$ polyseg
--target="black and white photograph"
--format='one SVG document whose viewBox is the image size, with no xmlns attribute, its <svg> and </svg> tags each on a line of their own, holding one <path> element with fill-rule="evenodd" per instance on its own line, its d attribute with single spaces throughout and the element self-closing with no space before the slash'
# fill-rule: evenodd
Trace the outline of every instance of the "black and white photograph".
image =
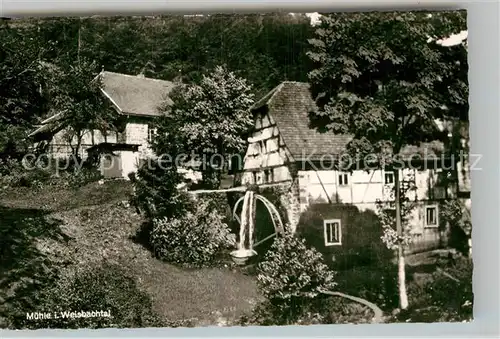
<svg viewBox="0 0 500 339">
<path fill-rule="evenodd" d="M 17 330 L 54 329 L 155 328 L 466 322 L 473 320 L 471 174 L 481 157 L 470 153 L 467 14 L 465 10 L 442 11 L 399 11 L 164 15 L 120 16 L 104 15 L 44 17 L 5 17 L 0 19 L 0 329 Z"/>
</svg>

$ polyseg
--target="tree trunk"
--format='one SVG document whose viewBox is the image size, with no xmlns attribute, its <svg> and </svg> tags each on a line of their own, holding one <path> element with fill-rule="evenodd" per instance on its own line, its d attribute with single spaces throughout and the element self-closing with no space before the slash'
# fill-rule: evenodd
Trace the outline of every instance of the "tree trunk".
<svg viewBox="0 0 500 339">
<path fill-rule="evenodd" d="M 75 167 L 75 171 L 80 170 L 81 159 L 79 153 L 81 146 L 83 135 L 83 133 L 78 133 L 76 134 L 76 138 L 77 138 L 75 147 L 73 149 L 74 154 L 73 155 L 73 159 Z"/>
<path fill-rule="evenodd" d="M 399 303 L 400 309 L 405 310 L 408 306 L 408 300 L 406 288 L 405 263 L 404 250 L 402 241 L 403 237 L 403 228 L 401 214 L 401 186 L 399 174 L 399 170 L 397 168 L 394 172 L 395 192 L 396 225 L 397 234 L 399 239 L 398 240 L 398 277 L 399 299 Z"/>
<path fill-rule="evenodd" d="M 79 159 L 79 153 L 81 145 L 82 140 L 82 136 L 79 132 L 77 135 L 77 142 L 74 150 L 76 158 L 77 159 Z"/>
</svg>

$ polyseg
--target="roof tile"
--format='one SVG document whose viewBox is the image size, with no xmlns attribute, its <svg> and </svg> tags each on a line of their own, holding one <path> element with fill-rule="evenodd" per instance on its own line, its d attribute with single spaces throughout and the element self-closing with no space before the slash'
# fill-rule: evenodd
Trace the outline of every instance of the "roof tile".
<svg viewBox="0 0 500 339">
<path fill-rule="evenodd" d="M 350 135 L 342 135 L 336 134 L 330 131 L 325 132 L 321 132 L 309 125 L 309 113 L 317 109 L 317 107 L 312 97 L 310 90 L 310 85 L 306 83 L 286 81 L 280 84 L 255 104 L 251 109 L 254 111 L 263 107 L 267 106 L 269 113 L 275 121 L 284 141 L 295 160 L 300 161 L 306 159 L 317 160 L 324 156 L 338 156 L 345 152 L 346 147 L 352 138 Z M 418 147 L 410 146 L 404 149 L 402 155 L 418 152 L 420 154 L 435 155 L 437 150 L 443 150 L 443 144 L 439 142 L 425 143 Z"/>
<path fill-rule="evenodd" d="M 167 103 L 171 102 L 168 95 L 175 86 L 173 82 L 136 76 L 103 71 L 101 74 L 101 79 L 105 93 L 110 97 L 123 113 L 144 116 L 159 116 L 161 113 L 158 108 L 166 101 Z"/>
</svg>

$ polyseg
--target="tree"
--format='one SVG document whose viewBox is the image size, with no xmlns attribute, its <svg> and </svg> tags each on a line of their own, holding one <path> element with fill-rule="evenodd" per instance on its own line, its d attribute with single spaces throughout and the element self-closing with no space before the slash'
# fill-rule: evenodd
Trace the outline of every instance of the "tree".
<svg viewBox="0 0 500 339">
<path fill-rule="evenodd" d="M 185 154 L 185 159 L 201 163 L 201 170 L 206 187 L 215 188 L 219 187 L 222 171 L 227 168 L 229 158 L 233 155 L 241 153 L 246 145 L 245 134 L 252 125 L 252 120 L 249 110 L 254 101 L 250 85 L 243 79 L 221 66 L 217 66 L 209 76 L 203 76 L 199 85 L 181 85 L 171 94 L 172 105 L 165 108 L 167 114 L 158 120 L 158 136 L 153 144 L 156 155 L 160 156 L 166 154 L 176 157 L 181 154 Z M 178 149 L 172 150 L 172 144 L 178 145 Z M 175 133 L 176 140 L 172 142 L 172 137 Z"/>
<path fill-rule="evenodd" d="M 105 131 L 113 129 L 113 122 L 116 117 L 107 104 L 100 90 L 102 85 L 98 73 L 98 66 L 95 62 L 85 59 L 81 59 L 67 64 L 62 63 L 61 67 L 54 74 L 54 79 L 51 96 L 52 105 L 54 110 L 63 113 L 64 123 L 66 127 L 65 136 L 72 149 L 73 155 L 79 157 L 82 138 L 86 132 L 96 130 Z"/>
<path fill-rule="evenodd" d="M 82 58 L 94 60 L 106 70 L 133 75 L 139 73 L 147 65 L 144 74 L 149 77 L 167 80 L 172 80 L 181 76 L 185 82 L 198 83 L 204 75 L 218 65 L 224 64 L 239 76 L 248 80 L 253 86 L 253 92 L 260 97 L 285 80 L 307 81 L 305 66 L 308 60 L 306 53 L 308 46 L 307 39 L 312 37 L 313 29 L 308 18 L 304 15 L 284 13 L 246 15 L 225 14 L 196 17 L 173 16 L 139 17 L 36 18 L 11 20 L 14 30 L 23 30 L 28 26 L 30 37 L 37 39 L 44 48 L 51 47 L 44 54 L 45 61 L 58 64 L 63 57 L 69 64 L 77 59 L 79 53 Z M 31 45 L 26 50 L 34 50 Z"/>
<path fill-rule="evenodd" d="M 48 102 L 45 93 L 45 66 L 40 61 L 46 49 L 41 46 L 30 26 L 11 27 L 11 24 L 2 22 L 0 26 L 0 43 L 2 47 L 0 51 L 0 157 L 13 156 L 23 151 L 27 145 L 23 143 L 29 129 L 47 109 Z"/>
<path fill-rule="evenodd" d="M 192 208 L 190 197 L 182 191 L 178 189 L 178 185 L 182 182 L 182 175 L 177 171 L 177 167 L 173 166 L 166 168 L 162 163 L 157 160 L 150 159 L 147 163 L 140 167 L 136 174 L 131 174 L 130 177 L 134 185 L 134 194 L 132 197 L 133 203 L 140 211 L 144 212 L 149 221 L 154 219 L 163 217 L 170 218 L 179 218 Z"/>
<path fill-rule="evenodd" d="M 405 282 L 405 267 L 401 210 L 402 192 L 399 168 L 401 164 L 401 152 L 405 147 L 444 138 L 437 130 L 433 119 L 453 115 L 466 119 L 468 90 L 467 83 L 467 64 L 465 47 L 462 43 L 450 48 L 438 43 L 439 39 L 466 29 L 465 12 L 413 12 L 337 13 L 323 16 L 316 32 L 316 37 L 310 40 L 311 48 L 309 55 L 316 68 L 308 74 L 319 109 L 311 115 L 311 124 L 319 128 L 353 136 L 347 147 L 348 154 L 356 156 L 376 155 L 378 166 L 399 169 L 394 171 L 396 217 L 395 221 L 398 238 L 398 278 L 400 293 L 400 308 L 405 309 L 408 305 Z"/>
</svg>

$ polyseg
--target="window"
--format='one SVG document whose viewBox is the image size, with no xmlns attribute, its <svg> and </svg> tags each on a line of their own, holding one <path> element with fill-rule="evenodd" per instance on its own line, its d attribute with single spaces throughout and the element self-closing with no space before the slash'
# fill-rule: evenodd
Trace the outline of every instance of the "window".
<svg viewBox="0 0 500 339">
<path fill-rule="evenodd" d="M 341 240 L 342 236 L 341 231 L 341 221 L 338 219 L 332 219 L 328 220 L 324 220 L 324 230 L 325 246 L 341 245 Z"/>
<path fill-rule="evenodd" d="M 437 227 L 438 225 L 438 207 L 436 206 L 426 206 L 425 210 L 426 214 L 426 227 Z"/>
<path fill-rule="evenodd" d="M 266 169 L 268 170 L 264 170 L 265 180 L 266 183 L 272 183 L 273 181 L 273 170 L 271 169 Z"/>
<path fill-rule="evenodd" d="M 263 140 L 259 141 L 259 143 L 260 149 L 262 153 L 267 153 L 267 148 L 266 141 L 264 140 Z"/>
<path fill-rule="evenodd" d="M 151 142 L 153 141 L 153 139 L 157 132 L 157 130 L 158 129 L 149 127 L 148 130 L 148 141 Z"/>
<path fill-rule="evenodd" d="M 394 182 L 394 173 L 392 172 L 386 172 L 385 175 L 385 184 L 393 184 Z"/>
<path fill-rule="evenodd" d="M 254 171 L 252 173 L 253 180 L 253 184 L 256 184 L 257 182 L 257 173 L 258 172 Z"/>
<path fill-rule="evenodd" d="M 340 175 L 339 173 L 338 182 L 341 187 L 342 186 L 348 185 L 348 174 L 346 173 L 341 173 Z"/>
</svg>

